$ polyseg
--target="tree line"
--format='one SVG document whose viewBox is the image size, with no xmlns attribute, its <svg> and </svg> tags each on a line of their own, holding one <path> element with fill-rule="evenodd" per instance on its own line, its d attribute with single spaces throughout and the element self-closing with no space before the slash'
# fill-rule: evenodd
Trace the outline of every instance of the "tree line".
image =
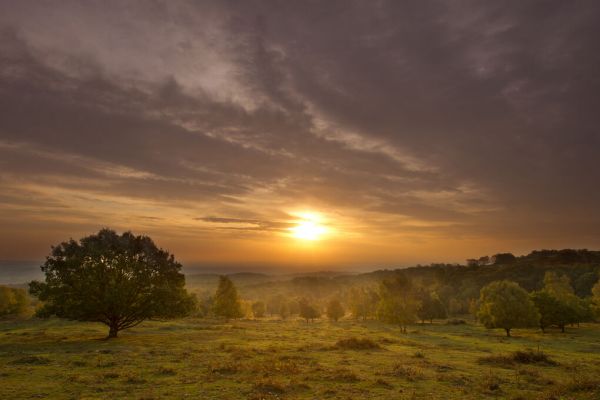
<svg viewBox="0 0 600 400">
<path fill-rule="evenodd" d="M 182 267 L 170 253 L 160 248 L 147 236 L 136 236 L 129 232 L 119 234 L 107 228 L 77 241 L 71 239 L 53 247 L 42 268 L 46 280 L 30 282 L 29 293 L 40 301 L 35 314 L 41 317 L 54 316 L 76 320 L 100 322 L 108 326 L 110 337 L 116 337 L 119 331 L 136 326 L 144 320 L 171 318 L 192 315 L 203 317 L 239 318 L 250 315 L 258 318 L 277 315 L 282 319 L 297 316 L 309 322 L 325 316 L 334 322 L 349 315 L 360 320 L 375 319 L 398 326 L 404 332 L 410 324 L 471 313 L 488 328 L 503 328 L 508 336 L 513 328 L 539 326 L 543 331 L 554 325 L 564 331 L 565 327 L 597 318 L 600 306 L 600 285 L 595 265 L 587 265 L 577 277 L 577 282 L 589 288 L 583 297 L 573 285 L 572 276 L 564 272 L 564 265 L 554 264 L 555 269 L 539 268 L 531 276 L 544 272 L 542 284 L 522 285 L 522 278 L 527 277 L 528 271 L 513 269 L 520 261 L 504 254 L 494 256 L 494 264 L 459 267 L 444 265 L 437 265 L 392 271 L 378 271 L 357 277 L 343 277 L 338 279 L 296 278 L 279 286 L 292 285 L 297 296 L 290 296 L 290 292 L 272 293 L 273 283 L 266 287 L 271 294 L 260 298 L 242 299 L 233 281 L 227 276 L 220 277 L 216 291 L 212 294 L 199 297 L 186 289 Z M 14 313 L 25 292 L 2 289 L 0 293 L 0 313 Z M 594 257 L 586 252 L 576 252 L 576 257 Z M 498 260 L 509 261 L 509 265 L 495 265 Z"/>
</svg>

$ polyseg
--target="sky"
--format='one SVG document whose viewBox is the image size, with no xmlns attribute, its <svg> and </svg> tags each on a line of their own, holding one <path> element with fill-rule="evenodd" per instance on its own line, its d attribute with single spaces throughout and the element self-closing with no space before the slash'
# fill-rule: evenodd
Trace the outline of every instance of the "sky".
<svg viewBox="0 0 600 400">
<path fill-rule="evenodd" d="M 460 262 L 467 258 L 509 251 L 519 255 L 539 248 L 600 248 L 600 3 L 596 1 L 189 1 L 0 1 L 0 260 L 43 260 L 53 244 L 92 234 L 104 227 L 148 235 L 185 265 L 269 267 L 291 269 L 332 268 L 367 269 L 435 262 Z"/>
</svg>

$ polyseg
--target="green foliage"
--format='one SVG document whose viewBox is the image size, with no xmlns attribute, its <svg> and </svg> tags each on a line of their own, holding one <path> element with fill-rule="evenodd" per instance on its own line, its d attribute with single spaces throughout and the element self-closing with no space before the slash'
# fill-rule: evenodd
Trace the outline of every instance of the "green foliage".
<svg viewBox="0 0 600 400">
<path fill-rule="evenodd" d="M 360 287 L 362 288 L 350 288 L 348 296 L 348 301 L 352 315 L 355 318 L 365 320 L 375 316 L 379 300 L 379 296 L 375 291 L 368 288 Z"/>
<path fill-rule="evenodd" d="M 542 331 L 549 326 L 558 326 L 564 333 L 566 325 L 588 321 L 592 319 L 591 303 L 576 296 L 567 276 L 558 274 L 553 272 L 546 272 L 544 280 L 544 290 L 532 293 L 532 298 L 541 315 L 540 324 Z"/>
<path fill-rule="evenodd" d="M 310 304 L 307 300 L 303 298 L 298 302 L 299 308 L 299 315 L 303 318 L 308 322 L 320 317 L 320 311 L 314 305 Z"/>
<path fill-rule="evenodd" d="M 531 298 L 537 309 L 540 315 L 540 319 L 539 323 L 542 331 L 551 326 L 558 326 L 564 332 L 565 327 L 567 324 L 576 322 L 576 316 L 573 309 L 566 303 L 558 299 L 546 290 L 532 292 Z"/>
<path fill-rule="evenodd" d="M 422 290 L 418 293 L 417 298 L 420 303 L 417 310 L 417 315 L 419 319 L 423 322 L 426 320 L 433 321 L 433 319 L 437 319 L 446 318 L 447 316 L 446 310 L 440 299 L 436 296 L 433 296 L 429 291 Z"/>
<path fill-rule="evenodd" d="M 243 314 L 237 290 L 230 278 L 226 276 L 221 276 L 219 279 L 219 284 L 214 297 L 213 310 L 216 316 L 226 318 L 224 319 L 241 318 Z"/>
<path fill-rule="evenodd" d="M 571 301 L 575 296 L 574 291 L 571 285 L 569 277 L 565 275 L 561 275 L 557 273 L 552 271 L 545 272 L 544 281 L 544 288 L 548 293 L 556 298 L 565 302 Z"/>
<path fill-rule="evenodd" d="M 261 301 L 257 301 L 252 304 L 251 309 L 252 307 L 252 312 L 255 318 L 261 318 L 265 316 L 266 308 L 265 304 Z"/>
<path fill-rule="evenodd" d="M 84 237 L 78 242 L 72 239 L 55 246 L 42 267 L 45 277 L 45 282 L 34 281 L 30 283 L 30 292 L 42 301 L 43 305 L 38 311 L 39 316 L 55 315 L 62 318 L 84 321 L 94 321 L 103 323 L 109 326 L 109 337 L 116 337 L 118 331 L 135 326 L 145 320 L 153 318 L 169 318 L 187 315 L 194 308 L 195 300 L 185 291 L 185 277 L 180 271 L 182 265 L 175 261 L 174 256 L 156 246 L 148 236 L 134 236 L 130 231 L 119 235 L 110 229 L 103 229 L 97 234 Z"/>
<path fill-rule="evenodd" d="M 580 297 L 584 297 L 589 296 L 591 292 L 593 287 L 598 281 L 598 272 L 594 270 L 594 271 L 587 272 L 577 276 L 573 282 L 573 286 L 575 291 L 575 294 Z"/>
<path fill-rule="evenodd" d="M 411 281 L 403 274 L 397 274 L 393 279 L 385 280 L 380 284 L 379 295 L 380 299 L 377 310 L 377 315 L 379 319 L 385 322 L 399 325 L 402 331 L 406 333 L 406 326 L 411 323 L 415 322 L 417 317 L 417 311 L 419 304 L 414 295 Z"/>
<path fill-rule="evenodd" d="M 510 264 L 516 262 L 517 258 L 511 253 L 500 253 L 493 255 L 491 258 L 491 262 L 496 265 Z"/>
<path fill-rule="evenodd" d="M 504 280 L 493 282 L 482 288 L 479 301 L 479 309 L 477 316 L 486 328 L 504 328 L 507 336 L 510 336 L 510 329 L 534 326 L 539 323 L 540 316 L 529 296 L 527 292 L 514 282 Z"/>
<path fill-rule="evenodd" d="M 20 316 L 26 314 L 29 308 L 29 299 L 25 290 L 20 288 L 13 288 L 5 286 L 0 286 L 0 317 L 9 317 Z"/>
<path fill-rule="evenodd" d="M 600 281 L 599 281 L 593 286 L 592 291 L 592 309 L 596 318 L 600 320 Z"/>
<path fill-rule="evenodd" d="M 341 304 L 339 300 L 334 298 L 329 301 L 326 312 L 329 319 L 330 319 L 337 322 L 339 318 L 343 317 L 345 313 L 345 311 Z"/>
</svg>

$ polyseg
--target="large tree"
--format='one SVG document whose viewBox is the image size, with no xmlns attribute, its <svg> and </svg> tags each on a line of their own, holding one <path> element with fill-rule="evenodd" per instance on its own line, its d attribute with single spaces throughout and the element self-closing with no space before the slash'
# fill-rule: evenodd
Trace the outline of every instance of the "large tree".
<svg viewBox="0 0 600 400">
<path fill-rule="evenodd" d="M 506 335 L 510 338 L 510 331 L 514 328 L 529 327 L 537 325 L 539 322 L 540 316 L 529 296 L 527 292 L 516 283 L 505 280 L 503 281 L 495 281 L 482 288 L 479 301 L 479 309 L 477 316 L 486 328 L 502 328 L 506 331 Z"/>
<path fill-rule="evenodd" d="M 216 316 L 223 317 L 227 320 L 234 318 L 241 318 L 243 314 L 237 290 L 230 278 L 226 276 L 220 276 L 219 283 L 214 299 L 213 310 Z"/>
<path fill-rule="evenodd" d="M 129 231 L 119 235 L 114 230 L 103 229 L 96 234 L 85 237 L 77 241 L 72 239 L 53 247 L 51 253 L 41 268 L 45 275 L 45 282 L 34 281 L 30 283 L 30 293 L 36 296 L 44 303 L 38 311 L 39 316 L 56 316 L 73 320 L 101 322 L 109 327 L 109 338 L 115 338 L 119 331 L 135 326 L 147 319 L 176 317 L 188 314 L 194 307 L 194 298 L 185 291 L 185 278 L 181 271 L 181 264 L 176 262 L 173 255 L 157 247 L 148 236 L 136 236 Z"/>
</svg>

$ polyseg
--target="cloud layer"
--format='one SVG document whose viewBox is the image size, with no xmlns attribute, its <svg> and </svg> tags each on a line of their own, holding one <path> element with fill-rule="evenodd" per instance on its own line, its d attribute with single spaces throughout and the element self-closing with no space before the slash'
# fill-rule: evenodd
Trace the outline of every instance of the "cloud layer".
<svg viewBox="0 0 600 400">
<path fill-rule="evenodd" d="M 43 256 L 51 243 L 107 226 L 148 233 L 187 261 L 355 264 L 450 260 L 501 250 L 525 251 L 535 247 L 596 247 L 600 241 L 600 187 L 598 111 L 600 100 L 599 5 L 595 2 L 506 2 L 492 5 L 474 1 L 444 2 L 182 2 L 46 3 L 23 1 L 0 4 L 0 259 L 29 259 Z M 295 249 L 284 236 L 300 210 L 320 211 L 337 234 L 318 250 Z"/>
</svg>

